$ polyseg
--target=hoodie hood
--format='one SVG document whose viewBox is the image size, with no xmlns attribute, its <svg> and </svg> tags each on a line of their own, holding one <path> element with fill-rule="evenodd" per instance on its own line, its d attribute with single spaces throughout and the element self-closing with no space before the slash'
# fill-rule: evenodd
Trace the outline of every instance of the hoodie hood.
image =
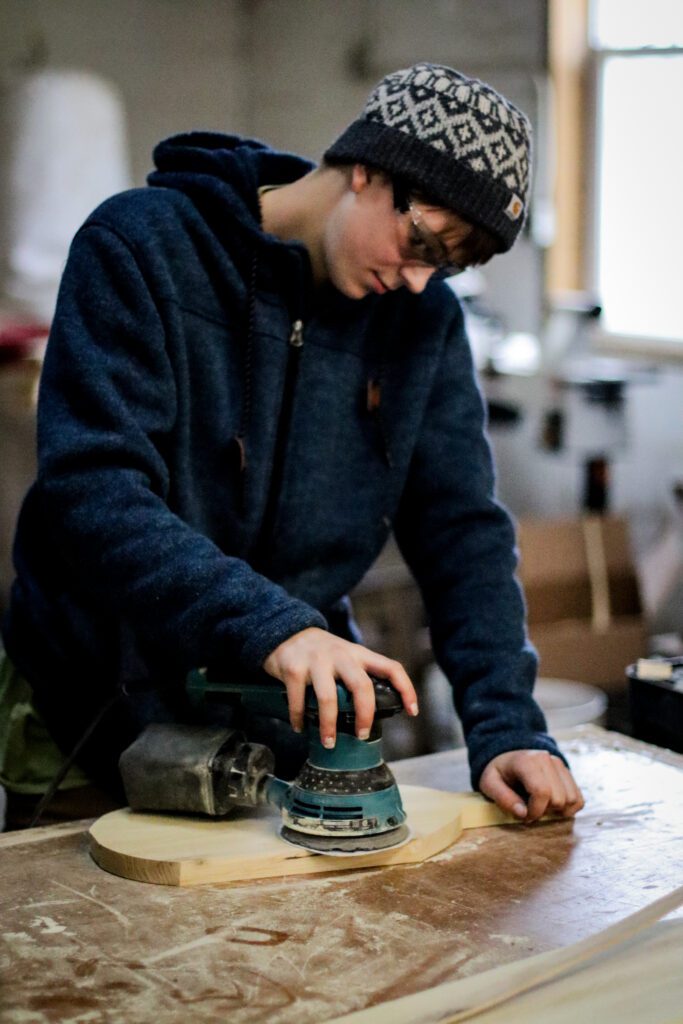
<svg viewBox="0 0 683 1024">
<path fill-rule="evenodd" d="M 261 142 L 239 136 L 212 132 L 190 132 L 173 136 L 159 143 L 152 152 L 156 169 L 147 178 L 149 186 L 173 188 L 186 193 L 199 206 L 210 206 L 213 216 L 227 216 L 237 222 L 249 233 L 267 239 L 262 230 L 258 190 L 262 185 L 281 185 L 294 181 L 314 169 L 314 163 L 292 154 L 277 152 Z"/>
<path fill-rule="evenodd" d="M 246 310 L 245 352 L 243 362 L 243 402 L 239 427 L 233 441 L 239 455 L 240 475 L 240 502 L 244 503 L 247 460 L 246 439 L 251 410 L 254 321 L 258 287 L 271 286 L 277 278 L 288 302 L 291 322 L 304 319 L 310 304 L 312 292 L 312 273 L 308 251 L 301 242 L 285 242 L 263 231 L 258 189 L 263 185 L 278 186 L 297 180 L 314 168 L 314 164 L 297 156 L 273 151 L 264 143 L 234 135 L 206 132 L 192 132 L 174 136 L 157 144 L 152 155 L 157 169 L 148 176 L 148 185 L 176 190 L 188 197 L 219 239 L 224 242 L 247 287 Z"/>
</svg>

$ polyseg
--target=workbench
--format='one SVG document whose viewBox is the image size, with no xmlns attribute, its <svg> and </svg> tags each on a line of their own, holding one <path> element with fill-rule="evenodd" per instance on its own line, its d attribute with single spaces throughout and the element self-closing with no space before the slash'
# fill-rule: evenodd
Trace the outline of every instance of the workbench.
<svg viewBox="0 0 683 1024">
<path fill-rule="evenodd" d="M 621 919 L 680 885 L 683 870 L 683 757 L 589 725 L 558 735 L 588 802 L 576 820 L 470 830 L 451 848 L 422 864 L 187 889 L 133 882 L 102 872 L 88 856 L 87 821 L 0 835 L 0 978 L 0 1021 L 32 1024 L 61 1021 L 106 1024 L 229 1021 L 233 1024 L 312 1024 L 574 942 Z M 452 751 L 395 763 L 397 781 L 456 791 L 469 788 L 464 751 Z"/>
</svg>

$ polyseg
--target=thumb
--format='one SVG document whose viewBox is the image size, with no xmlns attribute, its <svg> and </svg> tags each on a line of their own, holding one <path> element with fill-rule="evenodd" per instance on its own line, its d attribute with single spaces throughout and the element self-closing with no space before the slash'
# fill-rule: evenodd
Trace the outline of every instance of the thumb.
<svg viewBox="0 0 683 1024">
<path fill-rule="evenodd" d="M 506 784 L 497 768 L 486 769 L 481 778 L 479 787 L 482 793 L 489 797 L 504 811 L 520 819 L 527 818 L 527 807 L 518 794 Z"/>
</svg>

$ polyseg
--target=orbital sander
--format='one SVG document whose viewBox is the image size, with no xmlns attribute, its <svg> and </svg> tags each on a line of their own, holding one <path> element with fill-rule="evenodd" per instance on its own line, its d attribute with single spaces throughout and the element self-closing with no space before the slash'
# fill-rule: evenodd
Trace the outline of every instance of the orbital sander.
<svg viewBox="0 0 683 1024">
<path fill-rule="evenodd" d="M 355 716 L 352 696 L 340 681 L 336 683 L 338 710 L 336 746 L 328 750 L 320 742 L 317 698 L 311 686 L 307 688 L 304 719 L 309 756 L 294 780 L 289 782 L 274 776 L 275 757 L 268 747 L 247 740 L 243 732 L 233 728 L 207 725 L 152 724 L 122 753 L 119 764 L 129 806 L 134 810 L 187 813 L 223 817 L 236 808 L 268 804 L 279 809 L 282 817 L 281 835 L 284 840 L 317 853 L 344 855 L 387 849 L 404 843 L 410 834 L 396 781 L 381 755 L 381 721 L 403 710 L 401 698 L 387 682 L 373 677 L 376 711 L 368 740 L 359 740 L 355 734 Z M 241 706 L 244 712 L 289 721 L 286 687 L 277 681 L 233 683 L 212 679 L 204 668 L 189 673 L 186 686 L 191 701 L 200 708 L 217 701 Z"/>
</svg>

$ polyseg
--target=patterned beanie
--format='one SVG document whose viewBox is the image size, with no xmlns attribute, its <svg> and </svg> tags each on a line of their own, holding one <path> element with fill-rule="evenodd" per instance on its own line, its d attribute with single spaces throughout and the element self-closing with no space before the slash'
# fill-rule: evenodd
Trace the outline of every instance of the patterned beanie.
<svg viewBox="0 0 683 1024">
<path fill-rule="evenodd" d="M 531 128 L 526 116 L 487 84 L 440 65 L 421 63 L 386 76 L 373 90 L 359 118 L 353 122 L 323 155 L 328 164 L 363 162 L 398 177 L 435 202 L 490 231 L 500 242 L 502 252 L 512 247 L 527 214 Z"/>
</svg>

